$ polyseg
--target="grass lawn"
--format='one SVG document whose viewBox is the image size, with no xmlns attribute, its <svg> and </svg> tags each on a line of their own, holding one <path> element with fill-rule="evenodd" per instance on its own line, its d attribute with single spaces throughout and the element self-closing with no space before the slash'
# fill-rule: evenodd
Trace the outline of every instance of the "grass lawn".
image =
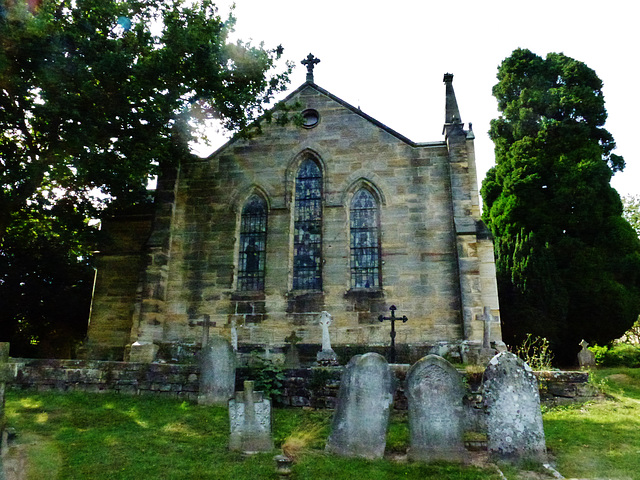
<svg viewBox="0 0 640 480">
<path fill-rule="evenodd" d="M 548 450 L 556 457 L 557 469 L 566 477 L 591 478 L 638 478 L 640 474 L 640 369 L 619 368 L 598 370 L 592 373 L 593 380 L 602 387 L 611 398 L 607 401 L 552 409 L 543 415 Z"/>
<path fill-rule="evenodd" d="M 273 457 L 276 453 L 246 456 L 228 451 L 228 414 L 226 408 L 204 407 L 185 402 L 154 397 L 134 397 L 105 394 L 42 394 L 26 392 L 11 392 L 7 394 L 6 411 L 8 423 L 18 431 L 16 451 L 20 447 L 22 457 L 28 457 L 29 479 L 93 479 L 198 479 L 235 480 L 276 479 Z M 446 464 L 429 465 L 345 459 L 323 454 L 323 450 L 329 427 L 332 412 L 295 409 L 276 409 L 274 413 L 274 439 L 277 447 L 292 433 L 317 432 L 316 437 L 294 468 L 293 479 L 377 480 L 388 479 L 432 479 L 488 480 L 500 478 L 492 471 Z M 398 449 L 407 443 L 406 419 L 397 418 L 389 430 L 389 444 Z"/>
<path fill-rule="evenodd" d="M 30 479 L 137 479 L 276 479 L 273 458 L 275 453 L 247 456 L 229 452 L 227 448 L 229 426 L 226 408 L 199 407 L 190 403 L 153 397 L 134 397 L 105 394 L 69 394 L 8 392 L 6 410 L 8 424 L 17 430 L 18 438 L 9 458 L 22 458 L 28 466 Z M 552 409 L 544 414 L 547 444 L 557 463 L 557 469 L 566 477 L 591 478 L 633 478 L 640 469 L 640 369 L 614 369 L 595 372 L 596 381 L 606 382 L 606 389 L 613 399 L 604 402 Z M 329 429 L 331 412 L 294 409 L 275 409 L 274 414 L 274 441 L 279 447 L 285 439 L 305 434 L 312 439 L 294 467 L 293 479 L 342 480 L 433 479 L 490 480 L 500 478 L 494 471 L 443 463 L 431 465 L 398 462 L 344 459 L 323 454 L 323 448 Z M 389 451 L 403 452 L 409 442 L 405 414 L 395 414 L 390 428 L 387 443 Z M 510 480 L 518 477 L 512 469 L 505 469 Z"/>
</svg>

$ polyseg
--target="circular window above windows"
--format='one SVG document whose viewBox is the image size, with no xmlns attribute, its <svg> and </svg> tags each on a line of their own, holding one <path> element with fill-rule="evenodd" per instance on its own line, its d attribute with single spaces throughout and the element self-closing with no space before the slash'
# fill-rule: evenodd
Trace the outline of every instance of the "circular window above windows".
<svg viewBox="0 0 640 480">
<path fill-rule="evenodd" d="M 319 122 L 319 118 L 320 118 L 319 114 L 316 110 L 312 109 L 308 109 L 302 112 L 302 117 L 303 121 L 302 126 L 305 128 L 312 128 L 316 126 Z"/>
</svg>

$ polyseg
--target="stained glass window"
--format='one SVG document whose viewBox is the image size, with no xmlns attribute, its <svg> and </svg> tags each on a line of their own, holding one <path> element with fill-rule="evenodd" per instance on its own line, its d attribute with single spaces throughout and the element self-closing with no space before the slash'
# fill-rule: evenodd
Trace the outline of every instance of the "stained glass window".
<svg viewBox="0 0 640 480">
<path fill-rule="evenodd" d="M 381 287 L 380 268 L 379 219 L 379 212 L 376 200 L 371 192 L 364 188 L 357 191 L 351 202 L 350 211 L 351 281 L 351 286 L 358 289 L 377 288 Z"/>
<path fill-rule="evenodd" d="M 293 281 L 293 290 L 322 290 L 322 174 L 317 164 L 312 159 L 305 159 L 301 165 L 296 178 L 295 189 Z"/>
<path fill-rule="evenodd" d="M 241 216 L 238 279 L 238 291 L 260 291 L 264 289 L 267 213 L 266 201 L 260 195 L 254 194 L 249 197 L 243 208 Z"/>
</svg>

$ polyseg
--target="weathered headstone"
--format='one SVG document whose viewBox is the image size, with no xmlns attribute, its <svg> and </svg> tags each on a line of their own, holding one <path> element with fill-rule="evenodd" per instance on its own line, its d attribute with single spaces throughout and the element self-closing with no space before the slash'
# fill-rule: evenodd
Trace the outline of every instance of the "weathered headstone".
<svg viewBox="0 0 640 480">
<path fill-rule="evenodd" d="M 244 381 L 244 392 L 236 392 L 235 397 L 229 401 L 230 431 L 229 450 L 249 453 L 268 452 L 274 448 L 271 436 L 271 404 L 269 399 L 265 398 L 261 392 L 253 392 L 254 381 Z"/>
<path fill-rule="evenodd" d="M 290 335 L 285 338 L 285 342 L 289 344 L 289 347 L 285 355 L 285 359 L 284 364 L 285 368 L 300 368 L 301 364 L 300 363 L 299 354 L 297 344 L 302 338 L 297 336 L 295 331 L 292 331 Z"/>
<path fill-rule="evenodd" d="M 384 357 L 375 353 L 353 356 L 342 375 L 337 404 L 332 423 L 332 431 L 327 442 L 326 451 L 347 457 L 381 458 L 384 454 L 389 417 L 395 387 L 393 374 Z"/>
<path fill-rule="evenodd" d="M 130 350 L 129 357 L 129 361 L 135 363 L 149 363 L 153 362 L 158 351 L 159 347 L 151 342 L 141 341 L 143 340 L 138 340 L 131 345 Z"/>
<path fill-rule="evenodd" d="M 488 450 L 491 456 L 497 459 L 518 463 L 524 460 L 531 460 L 541 462 L 546 461 L 546 449 L 540 404 L 538 382 L 530 367 L 519 358 L 510 352 L 502 352 L 491 359 L 484 373 L 483 386 L 484 403 L 488 415 L 487 424 Z"/>
<path fill-rule="evenodd" d="M 408 412 L 410 439 L 409 458 L 418 461 L 446 460 L 451 461 L 463 461 L 466 452 L 463 440 L 464 416 L 463 405 L 464 389 L 460 373 L 447 361 L 440 356 L 428 355 L 414 364 L 407 373 L 405 390 L 408 402 Z"/>
<path fill-rule="evenodd" d="M 578 355 L 578 361 L 580 367 L 592 367 L 596 366 L 595 354 L 588 349 L 589 344 L 583 339 L 580 343 L 581 349 Z"/>
<path fill-rule="evenodd" d="M 218 336 L 210 337 L 207 345 L 203 347 L 199 355 L 199 362 L 200 370 L 198 403 L 205 405 L 215 405 L 226 406 L 229 399 L 234 395 L 236 370 L 236 355 L 230 344 L 225 338 Z"/>
<path fill-rule="evenodd" d="M 338 363 L 337 356 L 331 346 L 329 331 L 329 327 L 332 322 L 332 316 L 327 311 L 323 311 L 320 316 L 319 323 L 322 329 L 322 349 L 317 354 L 317 362 L 321 365 L 337 365 Z"/>
</svg>

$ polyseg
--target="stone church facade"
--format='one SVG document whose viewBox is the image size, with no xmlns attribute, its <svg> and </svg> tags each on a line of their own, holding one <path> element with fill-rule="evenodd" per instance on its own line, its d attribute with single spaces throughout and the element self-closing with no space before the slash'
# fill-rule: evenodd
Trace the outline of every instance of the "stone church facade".
<svg viewBox="0 0 640 480">
<path fill-rule="evenodd" d="M 492 240 L 480 219 L 473 132 L 462 124 L 452 84 L 453 75 L 445 74 L 446 113 L 442 141 L 415 143 L 315 84 L 311 66 L 306 82 L 284 100 L 301 114 L 302 122 L 284 125 L 262 124 L 262 132 L 248 139 L 234 138 L 207 159 L 191 158 L 160 178 L 153 212 L 122 215 L 105 220 L 104 229 L 113 241 L 100 254 L 87 345 L 90 358 L 175 361 L 196 351 L 209 334 L 229 337 L 240 351 L 265 348 L 277 353 L 287 346 L 285 339 L 294 332 L 302 349 L 313 354 L 321 347 L 320 312 L 327 311 L 334 317 L 329 330 L 332 344 L 339 356 L 389 345 L 390 323 L 377 321 L 393 304 L 409 320 L 396 326 L 400 360 L 413 360 L 429 352 L 472 360 L 492 343 L 501 344 L 498 301 Z"/>
</svg>

